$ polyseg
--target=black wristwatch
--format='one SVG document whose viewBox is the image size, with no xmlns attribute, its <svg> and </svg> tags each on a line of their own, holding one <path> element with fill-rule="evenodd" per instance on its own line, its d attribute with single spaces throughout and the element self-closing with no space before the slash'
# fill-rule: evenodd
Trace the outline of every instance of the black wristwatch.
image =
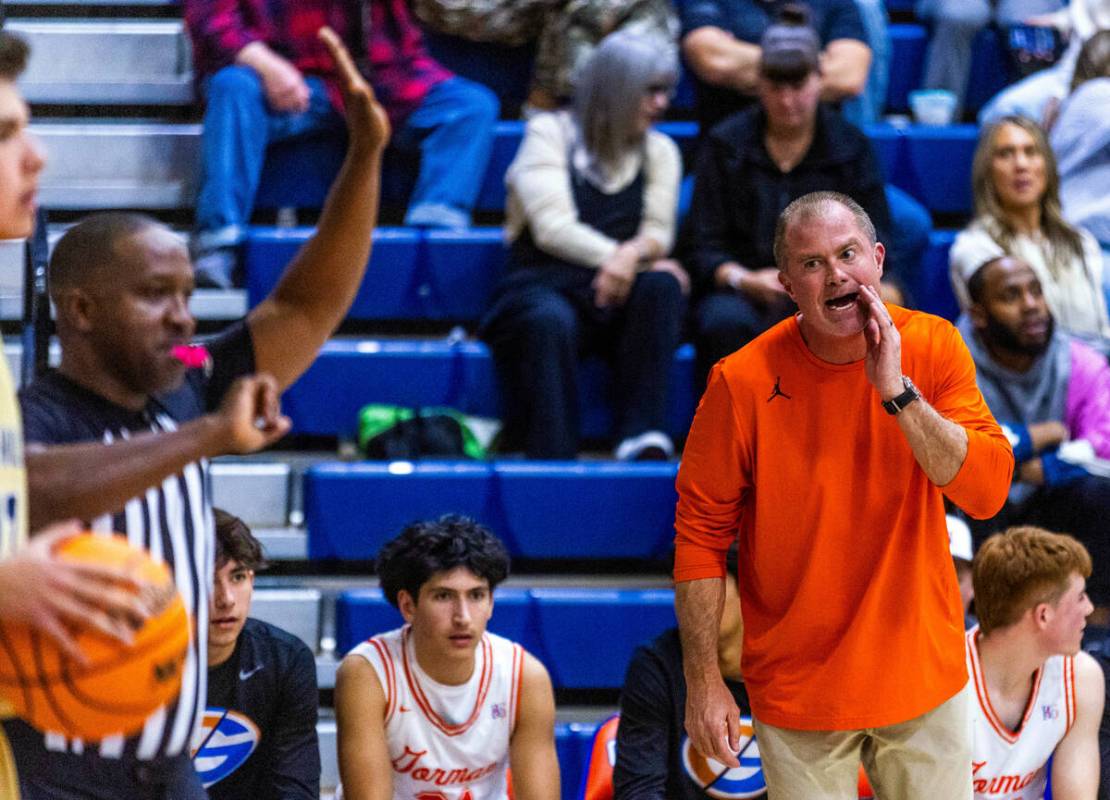
<svg viewBox="0 0 1110 800">
<path fill-rule="evenodd" d="M 921 394 L 909 377 L 903 375 L 902 380 L 905 391 L 891 400 L 883 401 L 882 405 L 888 414 L 895 415 L 899 413 L 912 402 L 920 398 Z"/>
</svg>

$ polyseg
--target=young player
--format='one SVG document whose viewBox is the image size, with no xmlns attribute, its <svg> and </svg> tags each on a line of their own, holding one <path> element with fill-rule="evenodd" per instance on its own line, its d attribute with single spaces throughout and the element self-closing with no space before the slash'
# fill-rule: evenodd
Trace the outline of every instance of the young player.
<svg viewBox="0 0 1110 800">
<path fill-rule="evenodd" d="M 979 624 L 966 635 L 968 665 L 978 700 L 973 705 L 973 783 L 976 800 L 1015 800 L 1044 797 L 1047 780 L 1046 764 L 1051 757 L 1051 790 L 1054 797 L 1072 800 L 1095 800 L 1099 779 L 1098 731 L 1103 709 L 1105 688 L 1102 671 L 1093 658 L 1080 650 L 1085 620 L 1093 609 L 1084 587 L 1093 565 L 1084 546 L 1074 538 L 1031 527 L 1018 527 L 990 537 L 980 548 L 973 561 L 973 580 Z"/>
<path fill-rule="evenodd" d="M 492 589 L 508 575 L 508 557 L 502 544 L 485 528 L 464 517 L 448 516 L 436 521 L 413 524 L 382 548 L 376 565 L 386 597 L 404 615 L 405 626 L 373 637 L 346 655 L 338 671 L 335 692 L 340 773 L 345 800 L 482 800 L 507 797 L 507 767 L 512 767 L 512 793 L 517 800 L 555 800 L 559 795 L 559 775 L 554 743 L 554 698 L 547 670 L 517 644 L 485 630 L 494 608 Z"/>
</svg>

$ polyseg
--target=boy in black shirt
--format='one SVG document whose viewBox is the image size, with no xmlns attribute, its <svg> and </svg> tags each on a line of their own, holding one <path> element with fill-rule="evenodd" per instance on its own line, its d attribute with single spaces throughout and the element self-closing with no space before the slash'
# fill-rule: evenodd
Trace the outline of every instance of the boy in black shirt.
<svg viewBox="0 0 1110 800">
<path fill-rule="evenodd" d="M 209 603 L 208 672 L 208 702 L 199 746 L 194 753 L 194 764 L 212 800 L 289 800 L 318 797 L 321 768 L 316 730 L 318 699 L 314 657 L 308 646 L 289 633 L 259 620 L 248 619 L 256 570 L 265 566 L 260 545 L 241 519 L 217 509 L 215 513 L 217 541 L 215 582 Z"/>
<path fill-rule="evenodd" d="M 638 648 L 629 666 L 621 696 L 613 786 L 614 800 L 647 799 L 702 800 L 710 796 L 711 787 L 731 797 L 758 798 L 766 795 L 757 742 L 752 731 L 750 703 L 739 670 L 743 628 L 735 580 L 738 552 L 735 543 L 727 553 L 727 571 L 732 580 L 725 581 L 726 595 L 718 642 L 718 661 L 727 686 L 740 709 L 742 736 L 739 755 L 740 769 L 729 768 L 706 759 L 692 747 L 684 729 L 686 689 L 678 629 L 666 630 L 652 644 Z"/>
</svg>

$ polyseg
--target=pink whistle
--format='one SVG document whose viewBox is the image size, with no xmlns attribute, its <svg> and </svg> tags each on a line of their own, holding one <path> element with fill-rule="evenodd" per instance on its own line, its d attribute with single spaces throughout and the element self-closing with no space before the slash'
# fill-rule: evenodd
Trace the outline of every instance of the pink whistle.
<svg viewBox="0 0 1110 800">
<path fill-rule="evenodd" d="M 174 347 L 171 352 L 172 356 L 178 360 L 188 368 L 208 368 L 211 363 L 211 357 L 207 349 L 204 345 L 196 344 L 191 345 L 179 345 Z"/>
</svg>

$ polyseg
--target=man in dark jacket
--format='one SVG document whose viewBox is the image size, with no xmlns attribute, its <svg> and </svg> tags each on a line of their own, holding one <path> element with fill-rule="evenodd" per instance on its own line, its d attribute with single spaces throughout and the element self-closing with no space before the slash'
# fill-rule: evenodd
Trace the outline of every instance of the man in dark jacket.
<svg viewBox="0 0 1110 800">
<path fill-rule="evenodd" d="M 794 309 L 780 283 L 772 251 L 775 223 L 782 210 L 793 200 L 815 190 L 836 190 L 859 202 L 873 220 L 881 241 L 889 241 L 891 220 L 878 159 L 865 135 L 821 103 L 820 43 L 815 30 L 790 17 L 767 29 L 761 41 L 762 55 L 758 88 L 759 104 L 726 118 L 711 130 L 699 154 L 691 212 L 692 252 L 688 265 L 695 287 L 694 336 L 697 347 L 699 386 L 703 386 L 711 366 Z"/>
<path fill-rule="evenodd" d="M 315 660 L 309 648 L 296 637 L 272 625 L 249 617 L 255 570 L 265 566 L 260 545 L 240 518 L 215 510 L 217 542 L 215 586 L 209 603 L 208 676 L 207 708 L 199 745 L 193 756 L 195 766 L 212 800 L 306 800 L 318 798 L 321 767 L 316 729 L 318 702 Z"/>
</svg>

